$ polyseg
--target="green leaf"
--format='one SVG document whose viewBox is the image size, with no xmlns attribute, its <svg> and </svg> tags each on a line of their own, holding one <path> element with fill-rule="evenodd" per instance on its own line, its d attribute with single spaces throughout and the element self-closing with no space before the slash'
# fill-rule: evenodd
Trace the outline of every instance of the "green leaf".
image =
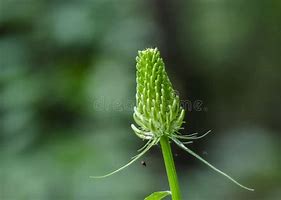
<svg viewBox="0 0 281 200">
<path fill-rule="evenodd" d="M 155 192 L 150 195 L 143 200 L 160 200 L 169 195 L 171 195 L 171 192 L 169 191 L 158 191 L 160 192 Z"/>
</svg>

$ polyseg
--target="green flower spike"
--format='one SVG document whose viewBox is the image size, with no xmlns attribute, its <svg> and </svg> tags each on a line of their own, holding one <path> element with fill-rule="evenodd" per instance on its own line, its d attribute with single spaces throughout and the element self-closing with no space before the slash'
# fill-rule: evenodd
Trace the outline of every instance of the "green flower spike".
<svg viewBox="0 0 281 200">
<path fill-rule="evenodd" d="M 173 141 L 181 148 L 204 163 L 211 168 L 241 187 L 248 190 L 253 191 L 253 189 L 244 186 L 223 172 L 216 168 L 184 145 L 193 142 L 193 140 L 199 139 L 204 137 L 211 132 L 209 131 L 202 135 L 195 133 L 187 135 L 181 135 L 179 132 L 182 126 L 185 114 L 184 110 L 180 105 L 179 97 L 175 92 L 166 72 L 164 63 L 157 48 L 154 49 L 150 48 L 142 51 L 139 51 L 136 59 L 137 63 L 136 68 L 137 68 L 136 79 L 137 83 L 136 104 L 133 116 L 134 120 L 138 126 L 132 124 L 131 126 L 136 135 L 140 138 L 148 142 L 139 150 L 139 154 L 133 157 L 131 161 L 122 167 L 110 173 L 103 176 L 93 177 L 94 178 L 103 178 L 114 174 L 129 166 L 147 152 L 151 148 L 158 143 L 162 137 L 166 137 Z"/>
<path fill-rule="evenodd" d="M 137 82 L 136 105 L 133 116 L 135 121 L 140 128 L 138 128 L 132 124 L 131 126 L 135 133 L 142 139 L 147 139 L 156 142 L 164 135 L 170 136 L 172 132 L 176 134 L 182 125 L 185 113 L 183 108 L 180 107 L 180 101 L 174 90 L 165 70 L 164 63 L 157 49 L 149 49 L 139 52 L 137 59 Z"/>
</svg>

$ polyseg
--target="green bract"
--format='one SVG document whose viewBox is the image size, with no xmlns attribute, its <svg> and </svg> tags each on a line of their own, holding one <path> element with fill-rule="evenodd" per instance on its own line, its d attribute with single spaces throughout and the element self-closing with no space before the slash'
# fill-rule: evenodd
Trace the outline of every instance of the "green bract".
<svg viewBox="0 0 281 200">
<path fill-rule="evenodd" d="M 175 92 L 165 70 L 165 66 L 159 51 L 156 49 L 147 49 L 143 51 L 139 51 L 139 55 L 136 59 L 137 63 L 136 67 L 137 69 L 136 77 L 137 82 L 136 105 L 134 108 L 134 112 L 133 117 L 139 128 L 132 124 L 132 128 L 139 137 L 143 139 L 151 139 L 159 137 L 163 135 L 170 135 L 177 132 L 181 127 L 184 117 L 184 109 L 180 107 L 180 101 L 178 96 Z"/>
</svg>

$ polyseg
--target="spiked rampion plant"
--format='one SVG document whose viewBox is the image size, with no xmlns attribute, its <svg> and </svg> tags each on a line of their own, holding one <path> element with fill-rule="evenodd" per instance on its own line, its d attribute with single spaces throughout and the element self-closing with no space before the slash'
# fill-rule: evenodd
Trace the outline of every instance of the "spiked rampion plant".
<svg viewBox="0 0 281 200">
<path fill-rule="evenodd" d="M 181 196 L 175 166 L 170 145 L 170 141 L 174 142 L 181 148 L 204 163 L 211 168 L 224 176 L 242 188 L 253 191 L 253 189 L 243 186 L 235 180 L 206 161 L 201 157 L 185 146 L 184 144 L 192 143 L 194 140 L 202 138 L 211 132 L 209 131 L 202 135 L 198 135 L 197 133 L 186 135 L 182 135 L 179 131 L 182 127 L 185 114 L 185 110 L 181 107 L 179 97 L 175 92 L 166 72 L 164 63 L 157 48 L 154 49 L 150 48 L 139 52 L 136 59 L 137 63 L 136 67 L 137 71 L 136 76 L 137 85 L 136 100 L 133 117 L 137 125 L 132 124 L 131 126 L 136 135 L 140 138 L 148 142 L 139 150 L 139 154 L 133 157 L 131 161 L 122 167 L 110 173 L 103 176 L 93 177 L 94 178 L 103 178 L 114 174 L 129 166 L 130 165 L 142 156 L 151 148 L 160 142 L 167 174 L 170 188 L 170 191 L 166 191 L 156 192 L 146 198 L 146 200 L 153 199 L 161 199 L 168 195 L 172 195 L 172 200 L 180 200 Z"/>
</svg>

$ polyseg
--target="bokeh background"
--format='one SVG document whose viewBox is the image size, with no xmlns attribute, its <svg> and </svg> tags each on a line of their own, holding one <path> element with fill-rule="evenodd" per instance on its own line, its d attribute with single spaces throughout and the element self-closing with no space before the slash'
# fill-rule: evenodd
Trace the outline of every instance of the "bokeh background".
<svg viewBox="0 0 281 200">
<path fill-rule="evenodd" d="M 147 163 L 147 167 L 141 166 L 141 160 L 120 173 L 108 178 L 97 180 L 89 179 L 89 175 L 101 175 L 119 167 L 128 161 L 144 143 L 134 135 L 130 127 L 135 94 L 135 59 L 137 51 L 149 47 L 159 47 L 166 64 L 167 70 L 174 85 L 183 100 L 189 102 L 184 134 L 196 132 L 203 133 L 211 129 L 213 133 L 189 146 L 195 151 L 217 167 L 228 173 L 247 186 L 255 188 L 256 192 L 249 192 L 238 187 L 214 172 L 194 158 L 173 145 L 183 198 L 193 200 L 217 200 L 221 199 L 236 200 L 278 200 L 281 195 L 280 184 L 281 174 L 280 170 L 281 92 L 281 5 L 279 0 L 260 1 L 254 0 L 188 0 L 184 1 L 152 0 L 139 1 L 135 0 L 81 0 L 73 1 L 51 0 L 0 0 L 0 200 L 43 200 L 52 199 L 64 200 L 89 199 L 108 200 L 138 200 L 155 191 L 168 189 L 168 185 L 160 148 L 155 147 L 141 159 Z"/>
</svg>

